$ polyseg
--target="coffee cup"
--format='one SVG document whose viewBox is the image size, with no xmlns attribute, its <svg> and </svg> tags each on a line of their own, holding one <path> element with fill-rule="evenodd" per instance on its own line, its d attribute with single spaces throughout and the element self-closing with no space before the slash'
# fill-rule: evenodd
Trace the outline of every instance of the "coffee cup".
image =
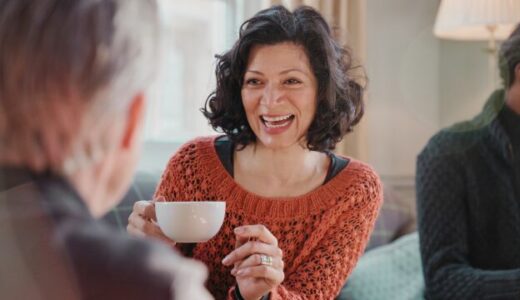
<svg viewBox="0 0 520 300">
<path fill-rule="evenodd" d="M 158 225 L 166 236 L 179 243 L 197 243 L 207 241 L 216 235 L 220 229 L 224 220 L 226 203 L 222 201 L 180 201 L 164 202 L 155 202 L 155 206 Z"/>
</svg>

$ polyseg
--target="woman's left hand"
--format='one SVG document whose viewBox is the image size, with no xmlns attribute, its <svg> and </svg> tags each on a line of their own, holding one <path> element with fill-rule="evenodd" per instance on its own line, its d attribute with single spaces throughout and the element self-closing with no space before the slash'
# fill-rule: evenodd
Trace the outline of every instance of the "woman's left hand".
<svg viewBox="0 0 520 300">
<path fill-rule="evenodd" d="M 235 228 L 236 242 L 235 250 L 225 257 L 222 262 L 226 266 L 235 265 L 230 274 L 235 276 L 242 297 L 246 300 L 258 300 L 268 293 L 274 288 L 281 284 L 285 277 L 284 272 L 283 252 L 278 246 L 278 242 L 275 236 L 263 225 L 248 225 Z"/>
</svg>

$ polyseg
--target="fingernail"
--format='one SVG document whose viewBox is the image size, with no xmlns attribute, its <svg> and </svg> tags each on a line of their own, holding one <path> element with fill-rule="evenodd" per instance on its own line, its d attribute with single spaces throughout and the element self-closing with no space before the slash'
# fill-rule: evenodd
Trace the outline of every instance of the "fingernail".
<svg viewBox="0 0 520 300">
<path fill-rule="evenodd" d="M 227 255 L 222 261 L 223 264 L 227 265 L 229 263 L 230 259 L 229 255 L 228 257 Z"/>
<path fill-rule="evenodd" d="M 237 235 L 238 234 L 244 233 L 244 229 L 240 227 L 236 228 L 235 227 L 234 231 Z"/>
<path fill-rule="evenodd" d="M 240 270 L 235 273 L 237 274 L 235 275 L 240 276 L 245 274 L 245 271 L 244 270 Z"/>
</svg>

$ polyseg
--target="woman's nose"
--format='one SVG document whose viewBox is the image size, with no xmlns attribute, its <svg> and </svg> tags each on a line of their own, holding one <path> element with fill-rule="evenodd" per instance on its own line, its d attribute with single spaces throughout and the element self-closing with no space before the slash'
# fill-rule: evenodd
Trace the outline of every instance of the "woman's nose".
<svg viewBox="0 0 520 300">
<path fill-rule="evenodd" d="M 283 97 L 283 92 L 277 85 L 273 84 L 269 83 L 271 84 L 267 84 L 264 90 L 264 92 L 262 96 L 262 104 L 266 105 L 267 106 L 272 106 L 277 104 L 280 103 Z"/>
</svg>

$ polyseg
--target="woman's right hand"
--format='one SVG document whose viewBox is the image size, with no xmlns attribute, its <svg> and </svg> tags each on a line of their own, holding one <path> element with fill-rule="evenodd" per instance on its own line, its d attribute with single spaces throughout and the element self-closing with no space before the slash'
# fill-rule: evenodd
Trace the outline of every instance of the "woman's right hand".
<svg viewBox="0 0 520 300">
<path fill-rule="evenodd" d="M 133 210 L 129 217 L 128 222 L 127 230 L 129 234 L 140 237 L 152 237 L 160 240 L 166 243 L 171 246 L 175 245 L 174 241 L 164 235 L 164 234 L 157 223 L 157 221 L 154 202 L 152 201 L 141 200 L 136 202 L 133 207 Z"/>
</svg>

